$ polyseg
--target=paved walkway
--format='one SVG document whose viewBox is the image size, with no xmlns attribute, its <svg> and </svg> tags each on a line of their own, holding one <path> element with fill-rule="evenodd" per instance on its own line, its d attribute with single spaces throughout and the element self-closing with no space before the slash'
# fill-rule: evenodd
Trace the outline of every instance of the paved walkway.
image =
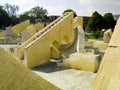
<svg viewBox="0 0 120 90">
<path fill-rule="evenodd" d="M 70 69 L 65 68 L 61 67 L 57 67 L 56 63 L 52 63 L 50 64 L 44 65 L 33 69 L 33 71 L 39 75 L 42 75 L 43 77 L 44 78 L 51 82 L 62 89 L 63 90 L 90 90 L 90 88 L 95 78 L 96 74 L 94 73 L 80 70 Z"/>
</svg>

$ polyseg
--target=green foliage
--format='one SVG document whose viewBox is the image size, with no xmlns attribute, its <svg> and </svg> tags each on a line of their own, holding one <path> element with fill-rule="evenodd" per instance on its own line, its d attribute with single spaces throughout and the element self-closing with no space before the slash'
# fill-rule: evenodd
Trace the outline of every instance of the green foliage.
<svg viewBox="0 0 120 90">
<path fill-rule="evenodd" d="M 44 8 L 37 6 L 31 9 L 29 14 L 34 17 L 38 17 L 46 15 L 48 13 L 46 9 L 42 9 Z"/>
<path fill-rule="evenodd" d="M 97 12 L 95 11 L 90 18 L 87 24 L 88 30 L 88 31 L 92 31 L 95 32 L 102 29 L 103 27 L 103 19 L 101 15 Z"/>
<path fill-rule="evenodd" d="M 20 15 L 21 20 L 22 19 L 26 19 L 30 18 L 29 13 L 29 11 L 24 12 L 26 13 Z"/>
<path fill-rule="evenodd" d="M 107 13 L 103 16 L 104 24 L 104 28 L 107 29 L 111 28 L 114 29 L 114 27 L 116 23 L 116 22 L 113 17 L 112 13 Z"/>
<path fill-rule="evenodd" d="M 99 13 L 95 11 L 90 18 L 87 24 L 87 27 L 89 32 L 93 32 L 93 34 L 95 38 L 99 38 L 101 35 L 101 30 L 103 29 L 107 29 L 111 28 L 114 29 L 114 27 L 116 23 L 116 22 L 113 17 L 112 13 L 107 13 L 102 17 Z"/>
<path fill-rule="evenodd" d="M 74 14 L 74 18 L 75 17 L 77 16 L 76 12 L 73 11 L 75 10 L 70 9 L 68 9 L 64 11 L 63 14 L 67 12 L 73 12 Z"/>
<path fill-rule="evenodd" d="M 44 16 L 49 13 L 46 11 L 48 10 L 41 8 L 43 7 L 36 6 L 30 10 L 26 12 L 21 15 L 20 14 L 20 18 L 25 19 L 30 18 L 34 18 Z"/>
<path fill-rule="evenodd" d="M 0 28 L 4 29 L 7 25 L 9 25 L 11 20 L 8 14 L 3 8 L 4 7 L 0 6 Z"/>
</svg>

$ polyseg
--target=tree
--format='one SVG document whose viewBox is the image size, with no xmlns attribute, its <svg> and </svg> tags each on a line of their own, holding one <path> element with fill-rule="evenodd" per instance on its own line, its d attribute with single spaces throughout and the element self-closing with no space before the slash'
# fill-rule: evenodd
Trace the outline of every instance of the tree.
<svg viewBox="0 0 120 90">
<path fill-rule="evenodd" d="M 23 20 L 25 20 L 29 18 L 30 20 L 31 18 L 31 22 L 35 23 L 35 19 L 37 18 L 41 18 L 43 21 L 45 18 L 45 16 L 46 18 L 48 13 L 47 10 L 41 7 L 37 6 L 36 6 L 31 9 L 32 10 L 27 11 L 21 15 L 20 14 L 20 19 Z"/>
<path fill-rule="evenodd" d="M 30 15 L 34 17 L 38 17 L 43 16 L 47 14 L 48 14 L 47 10 L 42 8 L 42 7 L 37 6 L 33 8 L 30 10 Z"/>
<path fill-rule="evenodd" d="M 103 17 L 104 23 L 104 28 L 107 29 L 111 28 L 114 29 L 114 27 L 116 23 L 116 22 L 113 17 L 112 13 L 106 13 L 106 15 L 105 13 Z"/>
<path fill-rule="evenodd" d="M 6 3 L 4 6 L 5 10 L 6 10 L 10 17 L 16 17 L 18 10 L 19 12 L 19 7 L 17 5 L 13 5 Z"/>
<path fill-rule="evenodd" d="M 29 11 L 26 11 L 26 12 L 20 15 L 21 20 L 22 19 L 26 19 L 30 18 L 29 13 Z"/>
<path fill-rule="evenodd" d="M 0 6 L 0 28 L 4 29 L 5 27 L 9 25 L 11 20 L 8 14 L 3 8 L 3 6 Z"/>
<path fill-rule="evenodd" d="M 101 15 L 96 11 L 95 11 L 90 18 L 87 24 L 88 31 L 93 31 L 94 34 L 96 38 L 99 37 L 101 30 L 103 27 L 103 19 Z"/>
<path fill-rule="evenodd" d="M 103 19 L 101 15 L 97 12 L 95 11 L 92 15 L 88 21 L 87 25 L 88 29 L 95 32 L 95 31 L 100 30 L 103 28 Z"/>
<path fill-rule="evenodd" d="M 28 11 L 27 11 L 20 16 L 24 18 L 32 17 L 37 18 L 35 17 L 40 17 L 44 16 L 48 14 L 47 10 L 42 8 L 43 7 L 35 6 L 35 7 Z"/>
<path fill-rule="evenodd" d="M 12 5 L 8 3 L 7 2 L 4 6 L 4 8 L 9 15 L 11 19 L 11 25 L 15 25 L 15 24 L 19 23 L 19 18 L 17 18 L 17 12 L 19 11 L 19 7 L 16 5 Z"/>
<path fill-rule="evenodd" d="M 73 12 L 74 13 L 74 17 L 78 16 L 77 15 L 75 11 L 71 9 L 68 9 L 64 11 L 63 14 L 67 12 Z"/>
</svg>

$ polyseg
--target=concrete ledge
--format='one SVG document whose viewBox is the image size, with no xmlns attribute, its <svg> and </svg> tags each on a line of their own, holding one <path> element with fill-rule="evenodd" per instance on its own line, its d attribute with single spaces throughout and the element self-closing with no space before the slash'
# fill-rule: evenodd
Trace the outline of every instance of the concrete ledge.
<svg viewBox="0 0 120 90">
<path fill-rule="evenodd" d="M 74 53 L 76 54 L 72 54 L 71 53 L 70 58 L 66 59 L 64 62 L 66 65 L 72 68 L 79 69 L 87 71 L 96 72 L 99 66 L 100 58 L 101 60 L 100 55 L 91 54 L 79 53 Z"/>
<path fill-rule="evenodd" d="M 108 47 L 108 43 L 104 43 L 101 41 L 96 41 L 94 44 L 95 49 L 96 48 L 99 48 L 100 51 L 105 51 Z"/>
</svg>

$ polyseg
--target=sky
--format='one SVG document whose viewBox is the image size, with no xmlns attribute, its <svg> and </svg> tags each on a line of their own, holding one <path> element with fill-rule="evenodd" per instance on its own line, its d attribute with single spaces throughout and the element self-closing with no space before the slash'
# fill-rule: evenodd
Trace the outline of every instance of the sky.
<svg viewBox="0 0 120 90">
<path fill-rule="evenodd" d="M 108 12 L 115 14 L 113 15 L 118 14 L 120 14 L 120 0 L 0 0 L 0 4 L 3 5 L 6 3 L 9 3 L 13 5 L 14 3 L 14 5 L 18 5 L 20 9 L 18 13 L 20 14 L 24 13 L 24 12 L 29 10 L 35 6 L 39 6 L 45 8 L 43 9 L 47 9 L 48 13 L 48 15 L 60 15 L 62 14 L 64 10 L 69 9 L 71 9 L 75 11 L 77 15 L 82 16 L 91 16 L 94 11 L 96 11 L 101 14 L 103 15 Z"/>
</svg>

